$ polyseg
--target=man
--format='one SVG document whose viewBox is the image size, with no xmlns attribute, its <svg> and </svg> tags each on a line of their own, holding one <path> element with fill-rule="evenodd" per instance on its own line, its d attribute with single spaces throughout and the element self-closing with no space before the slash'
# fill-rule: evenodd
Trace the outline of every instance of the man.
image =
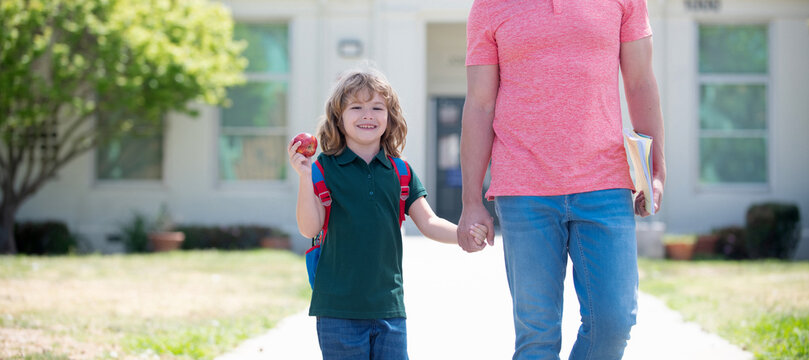
<svg viewBox="0 0 809 360">
<path fill-rule="evenodd" d="M 492 218 L 482 204 L 481 194 L 484 175 L 491 159 L 491 184 L 486 197 L 494 200 L 502 229 L 507 275 L 512 298 L 516 336 L 514 359 L 558 359 L 561 343 L 562 290 L 568 256 L 573 263 L 573 277 L 581 308 L 582 323 L 570 359 L 621 359 L 635 317 L 638 280 L 634 215 L 649 216 L 642 205 L 646 194 L 639 193 L 633 201 L 631 180 L 623 144 L 618 75 L 620 70 L 632 125 L 637 132 L 653 136 L 653 195 L 655 209 L 659 209 L 665 181 L 664 132 L 656 80 L 652 70 L 652 41 L 645 0 L 586 1 L 582 0 L 475 0 L 467 24 L 467 94 L 462 123 L 461 160 L 463 179 L 463 207 L 459 230 L 478 222 L 492 228 Z M 468 252 L 478 251 L 487 246 L 459 231 L 459 245 Z M 487 243 L 493 245 L 493 232 L 489 232 Z"/>
</svg>

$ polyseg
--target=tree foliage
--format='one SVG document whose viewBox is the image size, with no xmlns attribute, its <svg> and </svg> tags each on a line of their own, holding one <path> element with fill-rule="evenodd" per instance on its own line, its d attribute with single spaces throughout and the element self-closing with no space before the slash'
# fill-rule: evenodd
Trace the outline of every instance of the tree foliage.
<svg viewBox="0 0 809 360">
<path fill-rule="evenodd" d="M 223 5 L 200 0 L 3 0 L 0 4 L 0 157 L 2 196 L 0 226 L 6 234 L 8 245 L 13 246 L 9 233 L 14 214 L 21 203 L 35 192 L 66 163 L 97 145 L 100 140 L 121 137 L 137 125 L 140 129 L 147 124 L 159 130 L 165 114 L 170 111 L 196 115 L 193 105 L 194 100 L 214 105 L 228 105 L 225 88 L 244 82 L 242 73 L 248 62 L 240 55 L 246 44 L 233 40 L 233 20 Z"/>
</svg>

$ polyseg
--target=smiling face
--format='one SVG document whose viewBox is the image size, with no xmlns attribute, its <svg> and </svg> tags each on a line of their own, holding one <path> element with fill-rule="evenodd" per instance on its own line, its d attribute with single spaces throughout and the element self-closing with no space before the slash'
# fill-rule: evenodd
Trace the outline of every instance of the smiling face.
<svg viewBox="0 0 809 360">
<path fill-rule="evenodd" d="M 407 131 L 407 125 L 396 93 L 382 74 L 371 69 L 349 71 L 340 77 L 326 103 L 325 113 L 318 127 L 318 136 L 323 155 L 339 155 L 349 144 L 353 151 L 359 155 L 358 150 L 362 151 L 363 159 L 374 156 L 383 148 L 386 155 L 399 157 L 404 147 Z"/>
<path fill-rule="evenodd" d="M 387 129 L 388 115 L 386 103 L 380 94 L 368 90 L 364 90 L 357 93 L 356 96 L 349 98 L 348 103 L 345 107 L 341 117 L 341 127 L 345 135 L 347 146 L 355 151 L 362 149 L 369 151 L 378 151 L 380 146 L 380 139 Z"/>
</svg>

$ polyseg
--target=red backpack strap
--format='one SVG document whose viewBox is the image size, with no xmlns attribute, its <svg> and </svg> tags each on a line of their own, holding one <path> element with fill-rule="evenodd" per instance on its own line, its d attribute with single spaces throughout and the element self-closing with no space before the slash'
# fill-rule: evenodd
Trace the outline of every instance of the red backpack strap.
<svg viewBox="0 0 809 360">
<path fill-rule="evenodd" d="M 319 161 L 315 161 L 312 165 L 312 181 L 315 195 L 321 200 L 321 204 L 325 207 L 325 214 L 323 226 L 321 232 L 314 241 L 313 246 L 320 245 L 325 239 L 329 222 L 329 218 L 332 201 L 329 190 L 326 186 L 323 168 Z"/>
<path fill-rule="evenodd" d="M 400 227 L 405 218 L 405 202 L 410 194 L 410 190 L 409 185 L 411 177 L 410 171 L 407 162 L 399 158 L 388 156 L 398 176 L 400 185 L 400 202 L 399 213 Z"/>
</svg>

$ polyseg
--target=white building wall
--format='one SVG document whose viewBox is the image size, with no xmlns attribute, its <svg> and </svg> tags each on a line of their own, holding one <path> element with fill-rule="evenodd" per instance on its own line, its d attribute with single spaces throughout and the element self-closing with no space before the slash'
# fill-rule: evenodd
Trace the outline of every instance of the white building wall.
<svg viewBox="0 0 809 360">
<path fill-rule="evenodd" d="M 809 0 L 754 1 L 724 0 L 719 11 L 687 11 L 682 0 L 649 0 L 649 10 L 655 36 L 655 68 L 659 83 L 666 126 L 668 178 L 663 211 L 654 219 L 666 222 L 671 232 L 702 232 L 718 226 L 743 224 L 745 208 L 754 202 L 772 200 L 799 202 L 805 220 L 809 217 L 809 142 L 805 140 L 809 134 Z M 286 22 L 290 30 L 291 75 L 288 100 L 288 136 L 304 131 L 313 132 L 336 75 L 365 58 L 373 59 L 398 91 L 410 127 L 405 154 L 424 183 L 433 187 L 432 134 L 434 125 L 428 102 L 430 95 L 463 95 L 465 88 L 464 70 L 456 65 L 442 68 L 443 61 L 453 62 L 465 46 L 464 33 L 442 34 L 441 24 L 464 24 L 472 0 L 223 0 L 238 21 Z M 217 144 L 219 133 L 219 109 L 202 106 L 200 118 L 172 115 L 166 138 L 164 180 L 157 182 L 128 182 L 102 183 L 95 181 L 93 153 L 77 158 L 19 210 L 18 220 L 61 219 L 106 252 L 106 235 L 117 231 L 134 209 L 154 215 L 162 201 L 168 204 L 177 222 L 187 223 L 276 225 L 297 236 L 294 213 L 297 178 L 291 168 L 285 181 L 231 184 L 219 182 Z M 697 25 L 699 21 L 743 22 L 770 22 L 770 159 L 770 188 L 762 190 L 703 189 L 698 184 L 698 144 Z M 357 58 L 339 57 L 337 46 L 342 39 L 356 39 L 363 44 L 363 54 Z M 440 55 L 428 50 L 428 36 L 440 36 L 433 44 L 462 44 L 461 50 L 453 46 Z M 308 240 L 295 236 L 295 250 L 305 249 Z"/>
<path fill-rule="evenodd" d="M 399 96 L 408 125 L 408 135 L 404 155 L 411 165 L 416 174 L 425 174 L 426 170 L 425 156 L 426 134 L 426 84 L 425 23 L 413 13 L 398 13 L 389 15 L 385 42 L 392 45 L 384 48 L 382 67 Z"/>
<path fill-rule="evenodd" d="M 692 224 L 702 216 L 688 208 L 692 205 L 679 200 L 687 193 L 694 197 L 698 167 L 695 162 L 698 145 L 697 132 L 698 101 L 697 88 L 697 48 L 695 44 L 697 37 L 697 28 L 691 19 L 672 19 L 665 22 L 667 31 L 665 49 L 669 56 L 664 59 L 665 65 L 662 75 L 664 81 L 658 85 L 663 89 L 660 94 L 667 94 L 660 99 L 664 110 L 666 145 L 667 181 L 662 205 L 663 209 L 656 220 L 666 222 L 671 231 L 684 231 L 681 224 Z"/>
<path fill-rule="evenodd" d="M 662 213 L 654 219 L 666 222 L 669 232 L 705 232 L 718 227 L 733 225 L 744 225 L 747 208 L 755 202 L 778 201 L 797 203 L 805 220 L 809 214 L 809 162 L 805 159 L 809 151 L 809 142 L 804 140 L 809 134 L 809 104 L 806 100 L 809 93 L 809 51 L 809 1 L 769 2 L 765 5 L 754 1 L 724 1 L 719 12 L 686 12 L 679 1 L 669 1 L 666 10 L 657 13 L 666 13 L 667 19 L 661 22 L 666 35 L 654 41 L 664 43 L 665 64 L 662 71 L 658 71 L 666 128 L 666 156 L 668 173 Z M 768 23 L 770 36 L 769 50 L 770 74 L 768 106 L 769 144 L 769 186 L 761 188 L 705 187 L 699 185 L 699 151 L 698 26 L 700 22 L 719 23 Z"/>
</svg>

